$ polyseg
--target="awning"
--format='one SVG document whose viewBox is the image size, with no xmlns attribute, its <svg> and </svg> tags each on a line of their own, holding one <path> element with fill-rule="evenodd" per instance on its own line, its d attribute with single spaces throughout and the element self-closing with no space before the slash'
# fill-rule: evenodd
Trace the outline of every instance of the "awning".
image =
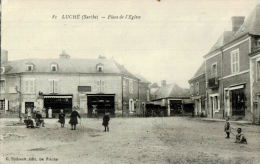
<svg viewBox="0 0 260 164">
<path fill-rule="evenodd" d="M 244 88 L 244 85 L 240 85 L 238 86 L 230 87 L 229 90 L 233 90 L 240 89 Z"/>
<path fill-rule="evenodd" d="M 61 96 L 57 95 L 55 96 L 44 96 L 44 98 L 72 98 L 72 96 L 65 96 L 59 95 Z"/>
</svg>

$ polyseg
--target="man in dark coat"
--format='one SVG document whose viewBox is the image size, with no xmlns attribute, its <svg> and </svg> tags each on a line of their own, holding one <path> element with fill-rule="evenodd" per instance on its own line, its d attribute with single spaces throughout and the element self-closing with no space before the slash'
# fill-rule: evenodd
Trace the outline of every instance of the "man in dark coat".
<svg viewBox="0 0 260 164">
<path fill-rule="evenodd" d="M 61 109 L 59 115 L 59 121 L 61 124 L 62 129 L 63 128 L 65 123 L 65 112 L 64 114 L 63 109 Z"/>
<path fill-rule="evenodd" d="M 79 114 L 75 108 L 74 108 L 70 116 L 70 121 L 69 122 L 71 125 L 71 130 L 76 130 L 76 126 L 78 123 L 78 118 L 77 120 L 78 117 L 81 118 Z"/>
<path fill-rule="evenodd" d="M 108 127 L 110 119 L 109 113 L 105 113 L 104 117 L 103 118 L 103 123 L 102 124 L 105 128 L 104 132 L 105 130 L 105 132 L 108 131 L 109 131 L 109 125 Z"/>
</svg>

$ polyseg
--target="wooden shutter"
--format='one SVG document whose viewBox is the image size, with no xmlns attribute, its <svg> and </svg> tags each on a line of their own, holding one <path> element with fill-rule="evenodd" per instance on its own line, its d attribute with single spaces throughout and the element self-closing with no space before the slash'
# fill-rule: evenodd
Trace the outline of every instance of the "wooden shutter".
<svg viewBox="0 0 260 164">
<path fill-rule="evenodd" d="M 49 80 L 49 93 L 53 93 L 53 80 Z"/>
</svg>

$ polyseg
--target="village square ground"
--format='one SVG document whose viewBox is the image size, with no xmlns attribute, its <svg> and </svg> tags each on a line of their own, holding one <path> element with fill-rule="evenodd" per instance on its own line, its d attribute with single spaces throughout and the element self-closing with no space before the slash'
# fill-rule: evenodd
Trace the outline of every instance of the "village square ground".
<svg viewBox="0 0 260 164">
<path fill-rule="evenodd" d="M 178 117 L 159 117 L 155 118 L 112 118 L 110 124 L 110 133 L 103 132 L 102 119 L 97 119 L 83 118 L 76 131 L 71 131 L 67 123 L 65 128 L 60 128 L 56 119 L 46 120 L 46 128 L 27 129 L 23 126 L 13 125 L 18 119 L 0 118 L 0 140 L 1 156 L 0 163 L 24 163 L 28 164 L 41 163 L 66 163 L 70 164 L 77 163 L 149 163 L 260 163 L 260 126 L 246 124 L 230 123 L 235 128 L 242 127 L 248 140 L 248 145 L 234 143 L 234 137 L 232 134 L 230 139 L 225 139 L 225 135 L 223 130 L 224 122 L 218 121 L 206 121 L 198 118 Z"/>
</svg>

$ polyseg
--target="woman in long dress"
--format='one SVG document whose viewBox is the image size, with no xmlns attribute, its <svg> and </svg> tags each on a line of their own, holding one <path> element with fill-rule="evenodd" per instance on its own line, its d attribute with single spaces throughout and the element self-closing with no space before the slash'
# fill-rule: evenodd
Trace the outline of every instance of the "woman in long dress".
<svg viewBox="0 0 260 164">
<path fill-rule="evenodd" d="M 81 118 L 77 110 L 75 109 L 77 108 L 74 108 L 70 116 L 70 121 L 69 122 L 71 125 L 71 130 L 76 130 L 76 126 L 78 123 L 78 119 L 76 118 Z"/>
</svg>

